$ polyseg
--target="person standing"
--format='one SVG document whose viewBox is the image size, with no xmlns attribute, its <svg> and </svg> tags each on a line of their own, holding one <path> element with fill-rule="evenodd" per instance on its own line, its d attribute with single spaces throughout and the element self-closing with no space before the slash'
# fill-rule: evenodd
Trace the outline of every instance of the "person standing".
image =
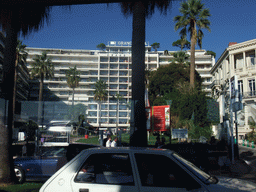
<svg viewBox="0 0 256 192">
<path fill-rule="evenodd" d="M 111 147 L 111 136 L 109 134 L 108 139 L 106 143 L 106 147 Z"/>
<path fill-rule="evenodd" d="M 116 136 L 111 144 L 111 147 L 117 147 L 117 138 Z"/>
</svg>

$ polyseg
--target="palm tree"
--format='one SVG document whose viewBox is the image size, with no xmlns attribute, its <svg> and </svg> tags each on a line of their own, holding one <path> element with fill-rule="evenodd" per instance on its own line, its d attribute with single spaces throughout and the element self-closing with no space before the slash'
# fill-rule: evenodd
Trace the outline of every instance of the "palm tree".
<svg viewBox="0 0 256 192">
<path fill-rule="evenodd" d="M 0 159 L 0 183 L 13 183 L 16 179 L 14 172 L 14 168 L 11 151 L 12 141 L 13 114 L 13 100 L 14 82 L 15 62 L 16 56 L 17 38 L 21 32 L 24 37 L 31 32 L 39 30 L 44 24 L 44 21 L 48 21 L 49 17 L 50 7 L 40 4 L 34 4 L 32 9 L 27 4 L 16 6 L 11 6 L 6 4 L 1 4 L 0 9 L 0 22 L 4 31 L 6 32 L 3 68 L 2 93 L 4 97 L 8 102 L 8 111 L 7 130 L 4 125 L 0 127 L 0 142 L 1 140 L 0 151 L 1 156 Z"/>
<path fill-rule="evenodd" d="M 175 26 L 175 30 L 181 29 L 182 30 L 178 33 L 181 35 L 181 39 L 185 39 L 188 32 L 190 35 L 191 44 L 190 71 L 190 83 L 191 87 L 194 87 L 195 79 L 195 46 L 197 41 L 199 46 L 201 49 L 203 33 L 201 29 L 206 29 L 210 32 L 209 24 L 210 26 L 210 20 L 209 22 L 208 18 L 210 15 L 209 9 L 206 9 L 202 3 L 201 4 L 201 0 L 189 0 L 186 2 L 182 2 L 181 4 L 180 13 L 183 15 L 179 15 L 173 18 L 176 23 Z M 198 31 L 197 29 L 198 26 Z"/>
<path fill-rule="evenodd" d="M 17 80 L 17 72 L 18 64 L 24 65 L 26 62 L 26 61 L 28 54 L 25 50 L 26 46 L 26 45 L 23 44 L 22 41 L 19 40 L 17 41 L 16 54 L 15 68 L 14 75 L 14 83 L 13 100 L 13 116 L 15 113 L 15 106 L 16 98 Z"/>
<path fill-rule="evenodd" d="M 75 87 L 76 89 L 79 85 L 80 79 L 80 71 L 77 70 L 76 66 L 73 68 L 68 68 L 70 69 L 66 71 L 67 83 L 70 88 L 72 88 L 72 110 L 74 107 L 74 99 Z M 73 117 L 74 119 L 74 115 L 73 113 Z"/>
<path fill-rule="evenodd" d="M 31 65 L 32 69 L 31 70 L 31 78 L 37 78 L 40 80 L 39 93 L 39 99 L 38 116 L 38 123 L 39 125 L 42 124 L 42 105 L 43 91 L 44 79 L 46 78 L 50 78 L 54 76 L 54 67 L 52 63 L 50 58 L 48 58 L 46 51 L 42 52 L 42 55 L 36 55 L 34 59 L 33 58 L 34 62 Z"/>
<path fill-rule="evenodd" d="M 120 3 L 122 11 L 125 16 L 133 15 L 133 20 L 132 43 L 132 107 L 131 115 L 130 144 L 132 146 L 147 146 L 146 118 L 145 113 L 145 77 L 144 73 L 145 67 L 145 25 L 146 17 L 151 15 L 154 13 L 155 7 L 159 8 L 162 11 L 166 12 L 172 0 L 163 0 L 159 1 L 146 1 L 122 2 Z"/>
<path fill-rule="evenodd" d="M 173 55 L 172 63 L 180 64 L 181 65 L 188 66 L 191 64 L 188 62 L 189 56 L 186 52 L 182 51 L 177 51 L 179 52 L 175 52 L 171 55 Z"/>
<path fill-rule="evenodd" d="M 113 97 L 117 102 L 117 113 L 116 128 L 116 135 L 118 133 L 118 129 L 119 117 L 119 105 L 121 101 L 122 103 L 123 97 L 123 96 L 118 93 L 117 92 L 116 96 L 113 96 Z"/>
<path fill-rule="evenodd" d="M 185 38 L 186 39 L 180 39 L 174 42 L 173 42 L 172 46 L 178 47 L 182 50 L 181 51 L 185 48 L 186 49 L 190 49 L 190 45 L 191 46 L 189 41 Z"/>
<path fill-rule="evenodd" d="M 153 50 L 154 48 L 156 53 L 157 51 L 157 49 L 161 46 L 159 45 L 161 44 L 156 42 L 150 45 L 153 47 Z"/>
<path fill-rule="evenodd" d="M 108 95 L 107 91 L 107 87 L 108 87 L 105 81 L 101 80 L 97 80 L 99 81 L 96 81 L 95 85 L 94 96 L 94 100 L 98 102 L 99 106 L 99 129 L 101 126 L 101 103 L 107 99 Z M 103 144 L 101 140 L 100 142 L 101 146 Z"/>
</svg>

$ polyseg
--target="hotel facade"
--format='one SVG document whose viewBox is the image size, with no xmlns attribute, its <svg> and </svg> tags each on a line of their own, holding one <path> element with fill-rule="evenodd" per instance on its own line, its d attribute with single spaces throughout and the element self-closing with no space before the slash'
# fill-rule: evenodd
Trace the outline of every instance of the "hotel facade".
<svg viewBox="0 0 256 192">
<path fill-rule="evenodd" d="M 96 127 L 99 126 L 99 105 L 94 99 L 94 84 L 100 79 L 105 81 L 108 86 L 108 97 L 106 101 L 101 104 L 101 127 L 115 127 L 117 122 L 119 127 L 129 127 L 130 111 L 129 103 L 130 103 L 132 94 L 131 85 L 132 81 L 131 79 L 132 71 L 131 42 L 115 41 L 110 41 L 106 46 L 106 50 L 102 51 L 98 50 L 57 49 L 47 48 L 26 48 L 28 53 L 27 66 L 31 70 L 31 64 L 35 55 L 41 55 L 42 51 L 47 51 L 49 57 L 54 65 L 54 77 L 51 79 L 45 79 L 44 83 L 46 88 L 50 90 L 53 94 L 59 98 L 59 101 L 45 101 L 44 110 L 44 119 L 48 121 L 53 120 L 59 120 L 64 118 L 67 112 L 66 107 L 71 105 L 72 101 L 72 90 L 67 84 L 66 71 L 70 68 L 76 67 L 80 72 L 80 76 L 81 80 L 78 87 L 75 90 L 75 97 L 74 95 L 75 104 L 82 104 L 86 106 L 86 115 L 89 123 Z M 208 95 L 212 95 L 210 86 L 212 82 L 212 76 L 210 73 L 211 68 L 214 64 L 215 60 L 213 56 L 207 55 L 205 50 L 196 50 L 196 68 L 203 80 L 203 89 Z M 172 58 L 171 51 L 167 54 L 163 51 L 151 51 L 151 47 L 149 43 L 145 43 L 145 64 L 147 69 L 151 70 L 155 70 L 160 66 L 169 64 Z M 39 89 L 38 84 L 34 79 L 30 93 L 30 99 L 36 101 L 38 98 Z M 118 104 L 115 98 L 116 94 L 120 94 L 123 98 Z"/>
</svg>

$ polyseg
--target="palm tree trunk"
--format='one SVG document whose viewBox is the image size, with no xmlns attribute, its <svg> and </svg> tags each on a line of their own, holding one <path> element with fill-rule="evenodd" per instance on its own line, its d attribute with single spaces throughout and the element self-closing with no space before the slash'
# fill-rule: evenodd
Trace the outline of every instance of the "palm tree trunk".
<svg viewBox="0 0 256 192">
<path fill-rule="evenodd" d="M 130 143 L 131 146 L 147 146 L 146 118 L 145 113 L 145 86 L 144 81 L 145 75 L 144 77 L 145 69 L 145 10 L 143 2 L 141 1 L 135 3 L 133 11 L 133 21 L 132 44 L 132 109 L 131 114 L 132 114 L 131 118 Z"/>
<path fill-rule="evenodd" d="M 17 90 L 16 92 L 17 88 L 17 74 L 18 60 L 18 56 L 16 52 L 15 70 L 14 71 L 14 81 L 13 96 L 13 118 L 15 115 L 15 108 L 16 106 L 15 107 L 16 101 L 16 94 Z"/>
<path fill-rule="evenodd" d="M 0 179 L 0 183 L 5 184 L 14 183 L 16 179 L 14 172 L 13 158 L 11 153 L 12 139 L 13 117 L 13 100 L 14 78 L 15 60 L 17 41 L 17 37 L 18 31 L 15 27 L 15 21 L 17 16 L 14 11 L 10 8 L 11 9 L 5 12 L 10 14 L 5 17 L 10 20 L 6 23 L 6 36 L 5 43 L 6 41 L 4 52 L 3 74 L 2 91 L 4 94 L 6 100 L 8 100 L 8 112 L 7 129 L 3 122 L 0 122 Z"/>
<path fill-rule="evenodd" d="M 44 76 L 42 73 L 40 79 L 39 95 L 39 99 L 38 112 L 38 125 L 41 125 L 42 123 L 42 104 L 43 92 Z"/>
<path fill-rule="evenodd" d="M 118 134 L 118 130 L 119 116 L 119 98 L 117 98 L 117 114 L 116 127 L 116 135 L 118 135 L 117 132 Z"/>
<path fill-rule="evenodd" d="M 75 120 L 75 116 L 74 115 L 75 115 L 74 106 L 74 92 L 75 92 L 73 87 L 72 94 L 72 108 L 73 114 L 72 113 L 73 118 L 71 119 Z"/>
<path fill-rule="evenodd" d="M 193 89 L 195 86 L 195 52 L 196 36 L 196 29 L 194 28 L 191 39 L 191 50 L 190 65 L 190 85 Z"/>
<path fill-rule="evenodd" d="M 101 126 L 101 101 L 99 101 L 99 126 L 100 140 L 99 142 L 102 147 L 103 145 L 103 132 L 100 130 Z"/>
</svg>

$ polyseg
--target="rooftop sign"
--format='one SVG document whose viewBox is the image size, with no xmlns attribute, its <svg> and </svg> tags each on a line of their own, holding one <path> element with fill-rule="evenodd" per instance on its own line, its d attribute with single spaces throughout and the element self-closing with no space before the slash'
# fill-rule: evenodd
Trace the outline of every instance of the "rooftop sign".
<svg viewBox="0 0 256 192">
<path fill-rule="evenodd" d="M 132 42 L 130 41 L 109 41 L 109 46 L 131 46 L 132 44 Z M 145 42 L 145 45 L 148 46 L 150 46 L 148 45 L 150 44 Z"/>
</svg>

